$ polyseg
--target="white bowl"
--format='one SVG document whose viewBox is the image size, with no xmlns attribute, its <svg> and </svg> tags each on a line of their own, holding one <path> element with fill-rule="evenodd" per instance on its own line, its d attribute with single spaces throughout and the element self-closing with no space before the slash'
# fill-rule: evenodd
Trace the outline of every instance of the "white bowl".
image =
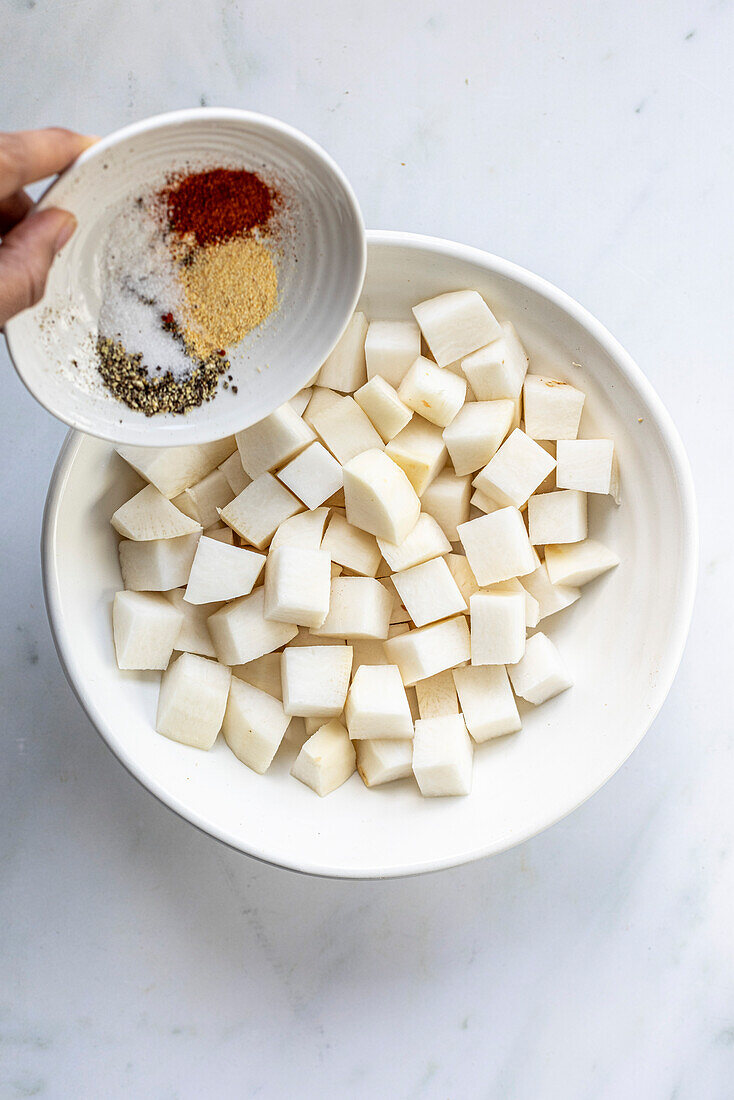
<svg viewBox="0 0 734 1100">
<path fill-rule="evenodd" d="M 207 108 L 180 111 L 151 118 L 111 134 L 83 154 L 46 192 L 40 206 L 59 205 L 75 213 L 79 228 L 53 265 L 43 302 L 11 320 L 5 328 L 10 354 L 22 381 L 41 404 L 71 427 L 119 443 L 162 446 L 204 442 L 228 435 L 264 417 L 306 385 L 337 341 L 353 311 L 362 284 L 366 254 L 363 222 L 353 191 L 335 162 L 307 136 L 279 121 L 247 111 Z M 229 166 L 261 171 L 264 177 L 277 180 L 284 194 L 288 244 L 276 260 L 279 278 L 279 309 L 230 353 L 231 370 L 238 392 L 220 390 L 216 398 L 183 416 L 168 414 L 148 418 L 113 398 L 98 381 L 91 391 L 85 379 L 96 380 L 94 342 L 100 305 L 100 249 L 121 200 L 133 197 L 189 163 L 196 167 Z"/>
<path fill-rule="evenodd" d="M 158 674 L 119 673 L 114 660 L 110 615 L 111 596 L 121 584 L 110 514 L 137 487 L 136 477 L 106 444 L 76 434 L 67 439 L 50 486 L 43 537 L 43 566 L 48 611 L 61 661 L 78 698 L 105 740 L 131 773 L 171 808 L 215 837 L 261 860 L 306 872 L 346 878 L 396 876 L 444 868 L 506 849 L 548 827 L 580 804 L 614 774 L 643 737 L 667 695 L 683 650 L 693 604 L 697 557 L 696 511 L 690 469 L 677 432 L 645 376 L 603 326 L 561 291 L 519 267 L 470 247 L 408 234 L 371 232 L 362 308 L 372 317 L 407 318 L 413 303 L 450 288 L 478 288 L 502 318 L 512 319 L 529 351 L 533 372 L 549 371 L 578 384 L 588 394 L 581 434 L 613 436 L 619 452 L 623 503 L 618 509 L 609 498 L 591 498 L 590 531 L 618 552 L 623 564 L 587 587 L 580 602 L 544 624 L 573 673 L 576 686 L 537 710 L 523 705 L 523 731 L 476 749 L 473 793 L 468 798 L 423 800 L 409 781 L 367 791 L 357 775 L 323 801 L 287 774 L 292 756 L 281 749 L 269 773 L 261 778 L 239 762 L 220 739 L 209 754 L 180 746 L 153 732 Z"/>
</svg>

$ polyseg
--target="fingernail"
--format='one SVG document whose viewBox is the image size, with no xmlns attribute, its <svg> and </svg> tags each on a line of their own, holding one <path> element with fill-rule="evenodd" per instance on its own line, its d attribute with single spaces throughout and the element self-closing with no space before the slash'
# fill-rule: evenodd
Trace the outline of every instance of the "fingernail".
<svg viewBox="0 0 734 1100">
<path fill-rule="evenodd" d="M 54 247 L 55 252 L 58 253 L 70 239 L 74 232 L 77 226 L 76 218 L 71 214 L 67 214 L 66 219 L 57 236 Z"/>
</svg>

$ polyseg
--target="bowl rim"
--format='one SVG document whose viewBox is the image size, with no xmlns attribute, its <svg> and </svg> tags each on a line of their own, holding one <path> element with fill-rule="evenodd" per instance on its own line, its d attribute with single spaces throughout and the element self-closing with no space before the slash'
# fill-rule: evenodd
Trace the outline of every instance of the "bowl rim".
<svg viewBox="0 0 734 1100">
<path fill-rule="evenodd" d="M 657 716 L 671 688 L 684 651 L 692 616 L 698 573 L 698 521 L 693 476 L 683 442 L 665 406 L 638 365 L 606 328 L 584 307 L 550 282 L 518 265 L 477 248 L 444 239 L 397 231 L 367 230 L 368 245 L 397 245 L 478 263 L 497 274 L 511 278 L 551 301 L 584 327 L 607 352 L 630 383 L 641 392 L 652 411 L 670 456 L 679 490 L 684 521 L 681 533 L 682 578 L 664 675 L 659 678 L 650 707 L 632 748 L 590 792 L 559 814 L 514 836 L 486 843 L 460 855 L 408 864 L 385 870 L 379 867 L 355 870 L 294 858 L 274 857 L 272 853 L 245 844 L 212 821 L 194 811 L 149 778 L 134 758 L 120 745 L 109 722 L 85 694 L 83 678 L 66 633 L 56 569 L 56 541 L 61 500 L 75 458 L 85 438 L 82 432 L 69 431 L 54 466 L 44 509 L 41 545 L 43 590 L 51 631 L 61 666 L 78 701 L 106 744 L 136 780 L 179 816 L 231 848 L 270 865 L 320 877 L 353 880 L 407 877 L 463 865 L 517 846 L 553 826 L 581 806 L 612 778 L 636 749 Z"/>
<path fill-rule="evenodd" d="M 328 152 L 312 138 L 297 128 L 281 120 L 261 113 L 237 108 L 195 107 L 162 113 L 139 120 L 102 137 L 80 154 L 69 167 L 55 177 L 39 197 L 34 207 L 41 210 L 53 204 L 56 188 L 70 173 L 106 155 L 109 150 L 142 134 L 172 125 L 181 125 L 197 119 L 205 118 L 214 122 L 245 122 L 282 135 L 311 152 L 325 166 L 340 188 L 358 232 L 359 254 L 351 306 L 345 313 L 344 323 L 332 347 L 336 345 L 346 329 L 360 295 L 366 270 L 367 254 L 366 232 L 362 212 L 352 185 L 340 166 Z M 9 358 L 17 375 L 31 396 L 47 411 L 71 428 L 115 444 L 161 446 L 172 446 L 205 443 L 220 437 L 220 433 L 205 430 L 204 426 L 191 428 L 179 427 L 175 438 L 169 441 L 165 436 L 148 444 L 126 439 L 114 439 L 100 420 L 98 430 L 93 431 L 91 423 L 82 425 L 79 419 L 51 408 L 44 397 L 44 384 L 28 375 L 21 365 L 22 358 L 14 346 L 15 328 L 12 317 L 7 323 L 4 331 Z"/>
</svg>

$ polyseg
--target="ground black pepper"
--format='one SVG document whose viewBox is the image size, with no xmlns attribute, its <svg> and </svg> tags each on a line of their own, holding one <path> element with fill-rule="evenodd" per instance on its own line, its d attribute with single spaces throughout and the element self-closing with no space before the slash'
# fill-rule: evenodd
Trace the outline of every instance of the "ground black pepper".
<svg viewBox="0 0 734 1100">
<path fill-rule="evenodd" d="M 123 345 L 109 338 L 99 336 L 97 340 L 98 370 L 105 384 L 115 397 L 132 409 L 143 412 L 147 417 L 162 413 L 181 414 L 201 405 L 215 395 L 220 377 L 229 367 L 228 360 L 212 357 L 207 360 L 199 360 L 189 375 L 176 380 L 170 371 L 152 379 L 142 362 L 142 355 L 128 352 Z"/>
</svg>

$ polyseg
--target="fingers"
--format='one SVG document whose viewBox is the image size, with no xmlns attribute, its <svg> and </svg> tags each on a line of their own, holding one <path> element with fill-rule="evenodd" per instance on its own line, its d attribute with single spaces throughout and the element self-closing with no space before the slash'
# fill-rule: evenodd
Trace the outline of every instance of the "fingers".
<svg viewBox="0 0 734 1100">
<path fill-rule="evenodd" d="M 49 128 L 41 130 L 0 134 L 0 200 L 7 198 L 23 188 L 27 184 L 62 171 L 85 149 L 94 143 L 95 139 L 60 128 Z"/>
<path fill-rule="evenodd" d="M 73 215 L 63 210 L 52 208 L 28 216 L 6 235 L 0 247 L 0 328 L 14 315 L 40 301 L 44 291 L 47 275 L 54 257 L 69 239 L 77 224 Z"/>
<path fill-rule="evenodd" d="M 18 191 L 0 202 L 0 237 L 4 236 L 10 229 L 23 219 L 33 206 L 33 202 L 24 191 Z"/>
</svg>

